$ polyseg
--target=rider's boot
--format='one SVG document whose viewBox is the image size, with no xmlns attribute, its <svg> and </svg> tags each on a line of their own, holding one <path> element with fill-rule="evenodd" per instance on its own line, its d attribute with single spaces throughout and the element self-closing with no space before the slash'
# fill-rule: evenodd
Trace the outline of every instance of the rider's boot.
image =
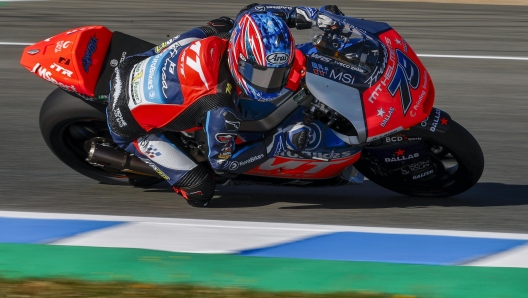
<svg viewBox="0 0 528 298">
<path fill-rule="evenodd" d="M 186 199 L 188 204 L 194 207 L 207 207 L 214 194 L 215 186 L 213 175 L 203 166 L 199 165 L 184 175 L 177 183 L 173 185 L 174 191 Z"/>
</svg>

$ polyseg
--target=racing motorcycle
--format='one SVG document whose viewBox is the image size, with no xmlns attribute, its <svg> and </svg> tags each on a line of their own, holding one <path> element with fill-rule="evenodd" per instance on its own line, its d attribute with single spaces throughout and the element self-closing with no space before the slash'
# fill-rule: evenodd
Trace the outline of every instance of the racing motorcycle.
<svg viewBox="0 0 528 298">
<path fill-rule="evenodd" d="M 306 63 L 301 85 L 297 91 L 286 90 L 272 102 L 257 102 L 242 98 L 237 105 L 243 116 L 237 143 L 261 139 L 266 132 L 301 121 L 312 128 L 306 148 L 300 152 L 287 151 L 236 177 L 216 177 L 217 182 L 225 185 L 254 184 L 293 186 L 335 186 L 351 183 L 362 183 L 365 177 L 383 187 L 402 194 L 416 196 L 442 197 L 455 195 L 468 190 L 480 179 L 484 166 L 484 158 L 480 146 L 472 135 L 445 112 L 434 107 L 435 91 L 430 75 L 407 42 L 389 24 L 343 16 L 334 16 L 335 22 L 316 26 L 310 31 L 310 42 L 298 45 L 296 49 L 304 54 Z M 167 176 L 158 168 L 119 148 L 109 135 L 105 111 L 108 100 L 110 78 L 116 66 L 128 56 L 151 49 L 156 45 L 117 31 L 113 32 L 102 26 L 86 26 L 61 33 L 25 48 L 20 63 L 36 75 L 58 86 L 44 101 L 40 114 L 40 128 L 46 143 L 54 154 L 64 163 L 81 174 L 104 183 L 130 183 L 137 186 L 144 186 L 163 181 Z M 166 133 L 175 140 L 199 163 L 209 164 L 203 149 L 203 133 L 198 130 Z"/>
</svg>

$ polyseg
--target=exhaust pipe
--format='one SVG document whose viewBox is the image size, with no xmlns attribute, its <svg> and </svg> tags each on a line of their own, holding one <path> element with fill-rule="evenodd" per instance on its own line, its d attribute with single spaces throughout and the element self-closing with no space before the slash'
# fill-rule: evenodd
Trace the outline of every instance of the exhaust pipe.
<svg viewBox="0 0 528 298">
<path fill-rule="evenodd" d="M 95 141 L 91 141 L 90 147 L 88 148 L 88 157 L 86 161 L 93 165 L 98 166 L 107 167 L 127 172 L 151 176 L 160 177 L 160 175 L 151 167 L 136 156 L 125 151 L 119 148 L 115 148 L 104 144 L 105 143 L 96 143 Z"/>
</svg>

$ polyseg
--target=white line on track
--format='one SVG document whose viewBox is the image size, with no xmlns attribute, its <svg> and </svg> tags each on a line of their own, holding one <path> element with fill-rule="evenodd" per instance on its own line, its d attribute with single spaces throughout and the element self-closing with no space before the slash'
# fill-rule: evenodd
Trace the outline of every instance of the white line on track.
<svg viewBox="0 0 528 298">
<path fill-rule="evenodd" d="M 420 57 L 439 58 L 450 58 L 473 59 L 477 59 L 500 60 L 513 60 L 528 61 L 528 57 L 515 57 L 493 56 L 477 56 L 455 55 L 447 55 L 427 54 L 418 54 L 416 55 Z M 0 46 L 1 45 L 26 46 L 31 45 L 34 43 L 12 42 L 0 42 Z M 1 3 L 3 1 L 1 0 L 0 0 Z"/>
<path fill-rule="evenodd" d="M 13 45 L 17 46 L 24 45 L 31 45 L 34 43 L 30 43 L 14 42 L 0 42 L 0 45 Z M 1 0 L 0 1 L 1 3 Z"/>
</svg>

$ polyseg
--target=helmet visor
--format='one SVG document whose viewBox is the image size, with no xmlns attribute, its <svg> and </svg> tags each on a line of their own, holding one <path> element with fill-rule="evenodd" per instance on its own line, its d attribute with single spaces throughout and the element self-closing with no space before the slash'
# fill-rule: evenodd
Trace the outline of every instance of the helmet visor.
<svg viewBox="0 0 528 298">
<path fill-rule="evenodd" d="M 272 93 L 279 92 L 286 84 L 291 65 L 285 67 L 279 68 L 263 67 L 258 65 L 254 65 L 243 60 L 239 60 L 238 67 L 239 72 L 249 85 L 250 85 L 257 90 L 266 93 Z"/>
</svg>

